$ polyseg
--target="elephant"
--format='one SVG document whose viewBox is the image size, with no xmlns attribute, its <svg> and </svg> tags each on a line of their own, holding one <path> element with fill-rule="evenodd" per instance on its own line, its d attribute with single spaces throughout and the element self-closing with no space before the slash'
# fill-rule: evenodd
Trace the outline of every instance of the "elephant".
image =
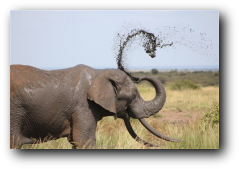
<svg viewBox="0 0 239 169">
<path fill-rule="evenodd" d="M 154 86 L 156 93 L 155 99 L 148 101 L 144 101 L 140 95 L 135 84 L 124 71 L 117 69 L 95 69 L 85 65 L 79 65 L 70 68 L 55 70 L 43 70 L 27 65 L 10 65 L 10 149 L 19 149 L 25 144 L 34 144 L 38 140 L 44 140 L 44 138 L 59 139 L 57 138 L 67 137 L 68 141 L 72 144 L 72 148 L 96 148 L 96 132 L 97 124 L 103 117 L 110 116 L 123 119 L 127 129 L 131 136 L 137 141 L 149 146 L 157 146 L 141 139 L 134 131 L 130 123 L 130 118 L 139 119 L 145 128 L 158 137 L 168 141 L 179 142 L 180 140 L 174 139 L 164 135 L 155 130 L 146 122 L 144 118 L 148 118 L 161 110 L 165 102 L 166 96 L 165 90 L 161 82 L 150 76 L 140 77 L 136 83 L 139 83 L 144 80 L 149 82 Z"/>
</svg>

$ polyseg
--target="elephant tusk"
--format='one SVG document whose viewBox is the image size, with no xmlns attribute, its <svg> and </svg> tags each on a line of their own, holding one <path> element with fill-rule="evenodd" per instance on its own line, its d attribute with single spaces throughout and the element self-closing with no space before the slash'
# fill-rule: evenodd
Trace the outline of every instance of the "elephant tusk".
<svg viewBox="0 0 239 169">
<path fill-rule="evenodd" d="M 144 118 L 143 118 L 139 119 L 139 120 L 144 127 L 153 134 L 158 137 L 164 140 L 174 142 L 180 142 L 183 140 L 179 140 L 177 139 L 171 138 L 162 134 L 153 128 L 148 124 Z"/>
<path fill-rule="evenodd" d="M 124 119 L 124 122 L 127 129 L 130 134 L 136 141 L 141 143 L 147 146 L 152 147 L 159 147 L 158 145 L 152 144 L 146 141 L 145 141 L 139 137 L 137 135 L 134 131 L 130 123 L 130 120 L 128 115 L 129 114 L 125 115 L 123 119 Z"/>
</svg>

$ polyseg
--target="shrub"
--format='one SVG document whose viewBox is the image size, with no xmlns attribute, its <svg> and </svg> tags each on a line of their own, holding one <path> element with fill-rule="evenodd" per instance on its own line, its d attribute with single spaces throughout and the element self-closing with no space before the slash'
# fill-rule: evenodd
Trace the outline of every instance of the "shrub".
<svg viewBox="0 0 239 169">
<path fill-rule="evenodd" d="M 166 82 L 166 78 L 164 77 L 158 77 L 158 80 L 163 84 L 167 83 Z"/>
<path fill-rule="evenodd" d="M 151 73 L 154 74 L 158 74 L 158 70 L 154 68 L 154 69 L 151 70 Z"/>
<path fill-rule="evenodd" d="M 196 84 L 189 80 L 180 80 L 176 82 L 171 84 L 170 87 L 171 90 L 177 90 L 192 89 L 200 89 L 200 86 Z"/>
<path fill-rule="evenodd" d="M 206 114 L 205 112 L 204 118 L 204 121 L 208 123 L 213 125 L 218 124 L 219 124 L 219 103 L 214 103 L 213 107 L 210 109 L 209 110 Z"/>
<path fill-rule="evenodd" d="M 217 73 L 214 73 L 214 76 L 219 76 L 219 72 L 215 72 Z"/>
</svg>

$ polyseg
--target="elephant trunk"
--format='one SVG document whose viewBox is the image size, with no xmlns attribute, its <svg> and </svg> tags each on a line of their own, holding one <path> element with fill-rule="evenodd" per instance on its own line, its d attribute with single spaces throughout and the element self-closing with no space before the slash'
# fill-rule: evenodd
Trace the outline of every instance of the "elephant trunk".
<svg viewBox="0 0 239 169">
<path fill-rule="evenodd" d="M 140 96 L 140 104 L 141 102 L 144 110 L 144 117 L 141 118 L 146 118 L 159 112 L 162 108 L 163 107 L 166 100 L 166 94 L 165 89 L 161 82 L 158 80 L 152 77 L 147 77 L 147 76 L 139 79 L 137 83 L 141 82 L 141 81 L 145 80 L 151 83 L 155 89 L 156 93 L 156 95 L 154 99 L 150 101 L 144 101 Z"/>
<path fill-rule="evenodd" d="M 159 112 L 162 108 L 163 107 L 166 100 L 166 94 L 165 89 L 161 82 L 156 79 L 152 77 L 142 77 L 144 78 L 140 78 L 137 82 L 138 83 L 144 80 L 148 81 L 149 82 L 154 86 L 156 93 L 156 95 L 154 99 L 150 101 L 144 101 L 139 94 L 139 101 L 136 106 L 140 108 L 135 110 L 136 114 L 141 108 L 143 111 L 143 113 L 141 110 L 141 113 L 137 114 L 137 116 L 142 125 L 149 131 L 156 136 L 167 141 L 177 142 L 181 142 L 181 140 L 174 139 L 164 135 L 160 133 L 153 128 L 146 122 L 144 118 L 146 118 Z M 129 132 L 129 129 L 128 130 Z"/>
</svg>

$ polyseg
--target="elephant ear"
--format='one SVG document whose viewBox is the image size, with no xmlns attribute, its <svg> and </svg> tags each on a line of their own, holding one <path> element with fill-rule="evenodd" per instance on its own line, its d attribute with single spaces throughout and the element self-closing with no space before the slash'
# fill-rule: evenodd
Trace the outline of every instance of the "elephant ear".
<svg viewBox="0 0 239 169">
<path fill-rule="evenodd" d="M 113 76 L 112 73 L 104 73 L 95 78 L 88 91 L 88 99 L 93 101 L 105 109 L 111 112 L 116 113 L 116 99 L 117 101 L 116 94 L 116 84 L 114 80 L 111 79 L 114 78 L 114 74 Z"/>
</svg>

